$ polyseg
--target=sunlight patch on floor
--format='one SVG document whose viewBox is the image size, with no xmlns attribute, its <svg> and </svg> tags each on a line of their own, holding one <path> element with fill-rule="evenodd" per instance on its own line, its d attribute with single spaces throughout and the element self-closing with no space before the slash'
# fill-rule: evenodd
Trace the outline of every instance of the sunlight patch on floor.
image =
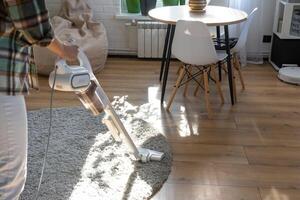
<svg viewBox="0 0 300 200">
<path fill-rule="evenodd" d="M 163 131 L 164 121 L 168 120 L 172 120 L 171 123 L 173 123 L 177 126 L 176 131 L 177 132 L 178 132 L 181 137 L 187 137 L 193 135 L 197 135 L 198 124 L 190 121 L 186 117 L 186 109 L 184 106 L 180 106 L 178 111 L 174 111 L 178 114 L 179 112 L 179 120 L 174 120 L 172 117 L 172 113 L 165 110 L 165 105 L 161 106 L 159 96 L 160 98 L 159 90 L 159 86 L 151 86 L 153 87 L 148 87 L 148 103 L 141 105 L 140 108 L 139 113 L 141 118 L 142 118 L 149 123 L 150 123 L 157 129 L 161 131 Z"/>
<path fill-rule="evenodd" d="M 156 187 L 160 184 L 154 184 L 154 178 L 160 177 L 159 180 L 164 177 L 162 174 L 156 173 L 156 175 L 152 175 L 153 168 L 149 167 L 159 167 L 160 173 L 164 173 L 164 168 L 156 163 L 144 165 L 149 168 L 142 169 L 140 165 L 131 161 L 133 160 L 132 155 L 128 153 L 128 148 L 125 142 L 121 143 L 115 143 L 110 134 L 99 133 L 95 138 L 95 142 L 91 148 L 83 166 L 81 172 L 81 178 L 75 186 L 69 199 L 72 200 L 88 199 L 95 200 L 100 198 L 107 199 L 125 199 L 126 196 L 150 196 L 153 189 L 154 192 Z M 118 97 L 120 96 L 115 96 L 112 104 L 132 139 L 137 146 L 143 146 L 143 144 L 152 141 L 152 143 L 159 134 L 159 130 L 151 127 L 157 122 L 161 122 L 159 113 L 160 111 L 160 104 L 152 103 L 148 103 L 141 106 L 135 106 L 127 101 L 128 96 Z M 155 143 L 157 148 L 166 147 L 168 146 L 166 140 L 160 140 L 161 141 L 166 143 Z M 161 165 L 170 166 L 172 165 L 167 165 L 163 161 Z M 108 198 L 113 194 L 115 198 Z M 149 122 L 149 128 L 146 124 Z M 145 124 L 141 123 L 142 120 Z M 117 194 L 111 193 L 116 192 Z"/>
<path fill-rule="evenodd" d="M 272 188 L 270 191 L 270 193 L 266 196 L 261 199 L 263 200 L 290 200 L 289 196 L 283 193 L 279 192 L 276 188 Z"/>
</svg>

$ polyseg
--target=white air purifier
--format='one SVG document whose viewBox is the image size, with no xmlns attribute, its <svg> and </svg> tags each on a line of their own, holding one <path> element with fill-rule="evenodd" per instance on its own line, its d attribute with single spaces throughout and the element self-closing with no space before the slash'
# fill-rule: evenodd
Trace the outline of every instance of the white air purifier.
<svg viewBox="0 0 300 200">
<path fill-rule="evenodd" d="M 296 84 L 296 85 L 300 85 L 300 67 L 284 67 L 279 70 L 278 78 L 283 81 L 287 83 Z"/>
</svg>

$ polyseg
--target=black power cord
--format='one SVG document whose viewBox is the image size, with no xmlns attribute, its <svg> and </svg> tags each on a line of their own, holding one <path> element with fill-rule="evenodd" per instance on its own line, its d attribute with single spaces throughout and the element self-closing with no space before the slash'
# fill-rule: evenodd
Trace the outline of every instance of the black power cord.
<svg viewBox="0 0 300 200">
<path fill-rule="evenodd" d="M 42 182 L 45 168 L 48 154 L 48 152 L 50 141 L 51 136 L 52 132 L 52 112 L 53 104 L 54 88 L 56 82 L 57 66 L 55 66 L 54 73 L 54 80 L 52 86 L 50 100 L 49 121 L 48 136 L 47 141 L 44 152 L 44 156 L 43 160 L 41 173 L 37 190 L 35 198 L 35 200 L 38 200 L 39 194 L 41 187 Z"/>
</svg>

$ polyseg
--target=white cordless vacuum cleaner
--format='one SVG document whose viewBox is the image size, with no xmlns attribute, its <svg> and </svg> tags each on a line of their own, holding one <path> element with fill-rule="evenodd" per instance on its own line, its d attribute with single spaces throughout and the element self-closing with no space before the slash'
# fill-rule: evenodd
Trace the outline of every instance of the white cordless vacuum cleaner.
<svg viewBox="0 0 300 200">
<path fill-rule="evenodd" d="M 52 118 L 52 103 L 54 91 L 55 90 L 70 92 L 74 92 L 83 104 L 85 108 L 89 110 L 96 116 L 100 114 L 104 109 L 105 115 L 102 122 L 107 126 L 114 139 L 117 141 L 124 141 L 127 145 L 131 154 L 133 155 L 135 160 L 143 162 L 160 161 L 164 158 L 164 153 L 144 148 L 138 148 L 132 140 L 120 119 L 113 108 L 107 96 L 93 73 L 92 68 L 88 59 L 84 52 L 80 50 L 78 55 L 78 59 L 80 64 L 79 66 L 69 66 L 65 60 L 61 59 L 56 62 L 55 70 L 49 75 L 49 82 L 51 89 L 52 87 L 50 102 L 50 123 L 48 133 L 48 139 L 45 147 L 45 151 L 40 178 L 35 198 L 37 200 L 39 196 L 39 192 L 41 187 L 45 167 L 47 159 L 50 138 L 51 134 Z"/>
<path fill-rule="evenodd" d="M 95 116 L 100 114 L 104 110 L 105 114 L 106 114 L 102 122 L 107 126 L 114 139 L 117 141 L 124 141 L 127 145 L 129 149 L 130 153 L 132 153 L 136 160 L 144 162 L 155 161 L 159 161 L 163 158 L 164 154 L 156 151 L 142 148 L 137 148 L 112 106 L 109 99 L 102 88 L 92 71 L 92 68 L 88 59 L 84 52 L 80 50 L 78 56 L 80 64 L 79 66 L 69 66 L 66 61 L 61 59 L 56 62 L 57 69 L 50 74 L 49 81 L 50 87 L 54 86 L 55 90 L 70 92 L 74 92 L 82 103 L 86 109 L 90 110 Z"/>
</svg>

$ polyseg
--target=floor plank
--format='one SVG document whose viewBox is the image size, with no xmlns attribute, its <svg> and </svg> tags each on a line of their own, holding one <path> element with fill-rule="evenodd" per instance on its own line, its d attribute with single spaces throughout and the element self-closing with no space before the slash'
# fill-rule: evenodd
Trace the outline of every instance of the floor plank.
<svg viewBox="0 0 300 200">
<path fill-rule="evenodd" d="M 249 161 L 250 164 L 259 165 L 268 165 L 281 166 L 300 167 L 300 148 L 284 147 L 268 147 L 255 146 L 251 147 L 245 147 L 245 152 Z"/>
<path fill-rule="evenodd" d="M 260 189 L 261 196 L 262 200 L 299 200 L 300 198 L 300 190 L 292 189 L 281 189 L 271 188 L 269 189 Z"/>
<path fill-rule="evenodd" d="M 185 184 L 220 185 L 218 186 L 232 186 L 255 187 L 272 187 L 289 189 L 293 189 L 295 188 L 300 189 L 300 168 L 286 167 L 273 166 L 255 165 L 227 164 L 213 163 L 201 162 L 203 163 L 195 162 L 180 162 L 174 161 L 172 171 L 168 181 L 168 183 Z"/>
<path fill-rule="evenodd" d="M 246 157 L 242 146 L 235 146 L 215 145 L 211 145 L 201 144 L 203 145 L 195 144 L 170 143 L 173 151 L 174 161 L 185 161 L 200 162 L 223 163 L 247 164 L 248 164 L 248 161 Z"/>
<path fill-rule="evenodd" d="M 225 187 L 219 186 L 197 185 L 173 184 L 166 183 L 158 194 L 154 196 L 153 200 L 166 200 L 164 199 L 173 200 L 218 200 L 216 199 L 223 200 L 261 200 L 259 192 L 256 188 L 242 187 Z"/>
</svg>

